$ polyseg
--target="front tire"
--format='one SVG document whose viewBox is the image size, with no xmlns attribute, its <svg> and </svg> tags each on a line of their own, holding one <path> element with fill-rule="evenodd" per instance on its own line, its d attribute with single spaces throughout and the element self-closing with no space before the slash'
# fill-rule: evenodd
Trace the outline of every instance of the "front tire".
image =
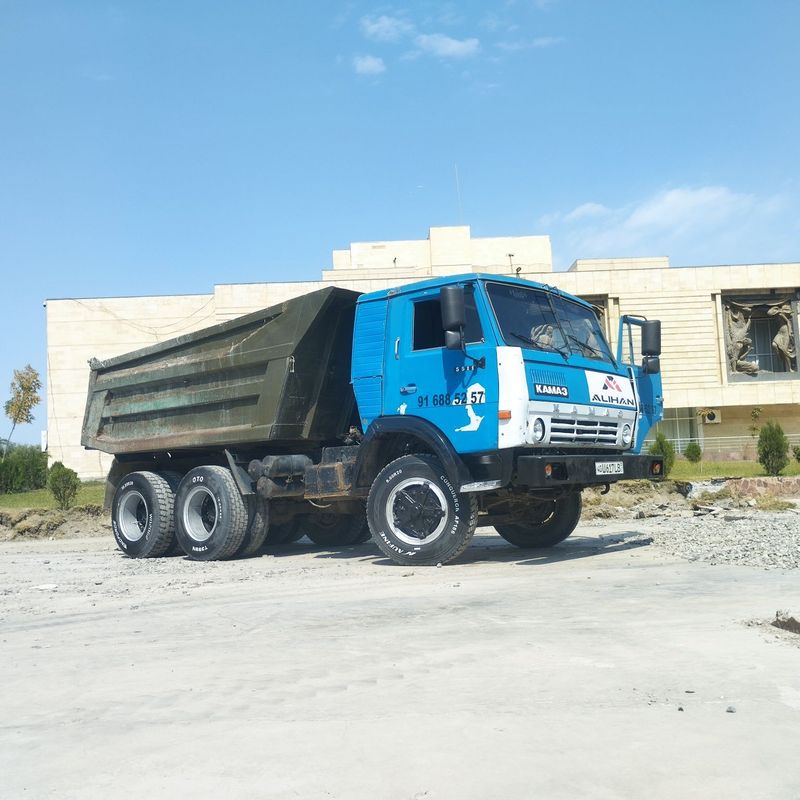
<svg viewBox="0 0 800 800">
<path fill-rule="evenodd" d="M 532 501 L 518 514 L 519 522 L 504 523 L 494 526 L 498 534 L 512 544 L 523 549 L 530 549 L 550 547 L 556 545 L 570 536 L 575 529 L 580 519 L 582 508 L 581 492 L 576 492 L 554 500 Z"/>
<path fill-rule="evenodd" d="M 175 497 L 175 528 L 179 543 L 189 558 L 204 561 L 225 559 L 234 556 L 242 545 L 248 530 L 249 518 L 248 509 L 229 470 L 219 466 L 201 466 L 191 470 L 182 479 Z"/>
<path fill-rule="evenodd" d="M 114 495 L 111 512 L 112 528 L 118 548 L 131 558 L 153 558 L 165 555 L 173 545 L 175 538 L 173 506 L 174 495 L 169 483 L 164 477 L 149 471 L 129 473 L 120 483 Z"/>
<path fill-rule="evenodd" d="M 368 494 L 367 517 L 374 541 L 387 557 L 399 564 L 414 564 L 433 565 L 453 560 L 465 550 L 473 536 L 477 525 L 478 506 L 474 494 L 460 494 L 450 482 L 440 461 L 434 456 L 421 454 L 403 456 L 391 462 L 376 477 Z"/>
</svg>

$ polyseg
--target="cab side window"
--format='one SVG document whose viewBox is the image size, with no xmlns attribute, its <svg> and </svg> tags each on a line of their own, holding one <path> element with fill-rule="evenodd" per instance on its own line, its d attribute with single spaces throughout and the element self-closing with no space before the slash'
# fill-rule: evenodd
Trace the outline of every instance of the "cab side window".
<svg viewBox="0 0 800 800">
<path fill-rule="evenodd" d="M 445 339 L 442 323 L 440 300 L 436 299 L 419 301 L 414 304 L 413 337 L 413 351 L 444 347 Z"/>
<path fill-rule="evenodd" d="M 413 351 L 441 348 L 445 346 L 445 337 L 442 325 L 441 307 L 440 300 L 436 298 L 423 300 L 414 303 L 413 328 Z M 470 343 L 483 342 L 482 330 L 473 292 L 467 290 L 465 300 L 466 321 L 465 332 L 465 342 Z"/>
</svg>

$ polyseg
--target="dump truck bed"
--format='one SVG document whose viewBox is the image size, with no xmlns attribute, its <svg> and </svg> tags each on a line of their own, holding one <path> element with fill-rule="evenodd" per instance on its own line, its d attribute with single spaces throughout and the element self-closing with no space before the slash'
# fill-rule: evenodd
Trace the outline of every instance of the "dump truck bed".
<svg viewBox="0 0 800 800">
<path fill-rule="evenodd" d="M 254 313 L 102 362 L 93 359 L 81 441 L 85 447 L 115 454 L 147 453 L 276 442 L 315 444 L 334 440 L 348 429 L 355 403 L 349 380 L 356 292 L 329 287 Z"/>
</svg>

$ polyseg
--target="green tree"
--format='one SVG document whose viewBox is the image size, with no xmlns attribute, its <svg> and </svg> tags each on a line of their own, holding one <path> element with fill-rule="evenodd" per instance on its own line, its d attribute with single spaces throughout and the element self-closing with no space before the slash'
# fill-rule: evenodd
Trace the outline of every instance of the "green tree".
<svg viewBox="0 0 800 800">
<path fill-rule="evenodd" d="M 66 510 L 72 506 L 77 495 L 81 482 L 76 472 L 64 466 L 62 462 L 55 462 L 50 469 L 48 479 L 48 488 L 55 499 L 59 509 Z"/>
<path fill-rule="evenodd" d="M 650 446 L 648 452 L 652 455 L 657 455 L 663 457 L 664 462 L 663 473 L 665 477 L 669 475 L 673 468 L 675 460 L 675 450 L 673 445 L 666 437 L 663 432 L 659 431 L 656 435 L 655 441 Z"/>
<path fill-rule="evenodd" d="M 694 442 L 689 442 L 683 452 L 684 457 L 693 464 L 697 464 L 701 461 L 703 453 L 698 443 Z"/>
<path fill-rule="evenodd" d="M 777 476 L 788 464 L 789 442 L 780 424 L 776 422 L 767 422 L 760 430 L 757 448 L 758 460 L 764 468 L 765 472 L 769 475 Z"/>
<path fill-rule="evenodd" d="M 14 370 L 14 377 L 10 386 L 11 396 L 4 406 L 5 414 L 12 422 L 11 431 L 5 443 L 0 461 L 5 459 L 9 442 L 18 424 L 30 424 L 34 419 L 32 412 L 33 408 L 41 402 L 39 394 L 42 384 L 39 374 L 29 363 L 23 370 Z"/>
<path fill-rule="evenodd" d="M 759 429 L 758 421 L 763 412 L 762 407 L 755 407 L 750 411 L 751 425 L 747 427 L 754 439 L 759 433 L 760 427 Z"/>
</svg>

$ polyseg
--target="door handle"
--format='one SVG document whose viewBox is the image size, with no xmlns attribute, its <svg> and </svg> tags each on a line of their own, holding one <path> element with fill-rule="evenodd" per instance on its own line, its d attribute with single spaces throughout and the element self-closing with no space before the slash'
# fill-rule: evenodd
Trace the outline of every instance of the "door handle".
<svg viewBox="0 0 800 800">
<path fill-rule="evenodd" d="M 404 395 L 416 393 L 417 389 L 416 384 L 409 384 L 400 388 L 400 393 Z"/>
<path fill-rule="evenodd" d="M 399 360 L 399 353 L 400 337 L 395 338 L 394 347 L 394 356 L 396 360 Z"/>
</svg>

